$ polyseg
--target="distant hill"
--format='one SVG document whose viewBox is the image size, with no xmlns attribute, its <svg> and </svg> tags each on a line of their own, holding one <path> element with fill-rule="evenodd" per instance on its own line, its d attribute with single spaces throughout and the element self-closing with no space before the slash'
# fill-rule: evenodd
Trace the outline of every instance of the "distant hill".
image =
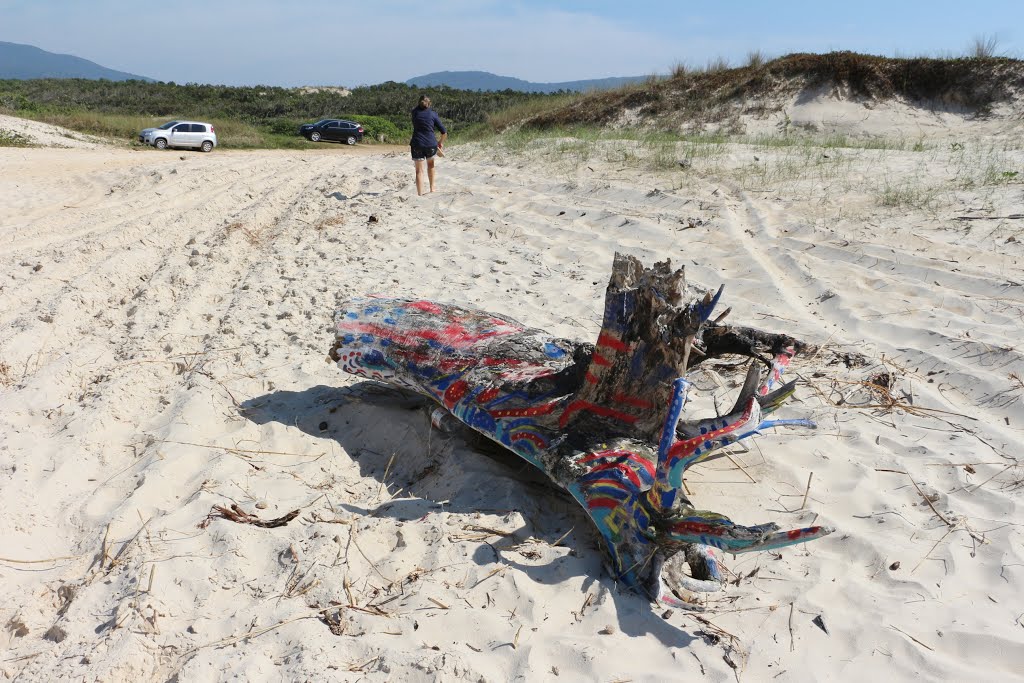
<svg viewBox="0 0 1024 683">
<path fill-rule="evenodd" d="M 105 79 L 115 81 L 136 80 L 154 82 L 151 78 L 109 69 L 88 60 L 70 55 L 49 52 L 33 46 L 0 41 L 0 79 L 24 80 L 29 79 L 57 78 Z"/>
<path fill-rule="evenodd" d="M 631 83 L 646 80 L 647 76 L 619 77 L 551 83 L 530 82 L 516 78 L 496 75 L 488 72 L 478 71 L 443 71 L 412 78 L 404 82 L 408 85 L 418 87 L 446 86 L 457 89 L 476 91 L 499 91 L 510 90 L 533 93 L 550 93 L 564 90 L 577 92 L 612 89 Z"/>
</svg>

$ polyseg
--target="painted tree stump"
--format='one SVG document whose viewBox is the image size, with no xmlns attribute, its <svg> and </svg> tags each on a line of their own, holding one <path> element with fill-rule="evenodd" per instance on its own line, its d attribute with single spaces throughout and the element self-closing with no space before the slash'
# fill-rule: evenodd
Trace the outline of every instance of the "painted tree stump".
<svg viewBox="0 0 1024 683">
<path fill-rule="evenodd" d="M 734 553 L 767 550 L 816 539 L 834 531 L 821 525 L 781 532 L 774 523 L 742 527 L 719 513 L 694 509 L 682 488 L 683 472 L 730 444 L 777 426 L 815 426 L 806 419 L 768 419 L 794 392 L 796 381 L 779 385 L 782 373 L 802 344 L 786 335 L 729 325 L 710 319 L 723 291 L 706 293 L 685 304 L 684 270 L 673 270 L 667 260 L 647 269 L 634 257 L 616 254 L 606 294 L 602 327 L 595 344 L 554 337 L 506 317 L 475 309 L 423 300 L 356 298 L 345 303 L 335 316 L 336 341 L 329 355 L 346 372 L 414 391 L 432 399 L 462 423 L 498 443 L 544 472 L 586 510 L 605 542 L 614 578 L 668 604 L 684 606 L 661 579 L 665 560 L 682 551 L 691 575 L 680 579 L 676 592 L 718 590 L 722 582 L 712 548 Z M 735 354 L 753 358 L 734 407 L 724 416 L 683 421 L 689 369 L 709 358 Z"/>
</svg>

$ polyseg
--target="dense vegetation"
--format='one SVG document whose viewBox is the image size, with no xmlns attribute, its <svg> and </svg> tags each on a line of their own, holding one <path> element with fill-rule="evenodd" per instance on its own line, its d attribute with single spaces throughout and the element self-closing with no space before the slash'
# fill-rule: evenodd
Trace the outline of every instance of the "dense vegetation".
<svg viewBox="0 0 1024 683">
<path fill-rule="evenodd" d="M 1024 60 L 992 56 L 990 49 L 967 58 L 893 58 L 842 52 L 823 54 L 791 54 L 771 61 L 754 52 L 745 65 L 733 68 L 721 60 L 696 71 L 679 66 L 669 78 L 653 78 L 609 91 L 543 94 L 514 91 L 485 92 L 439 87 L 429 88 L 436 109 L 457 140 L 475 139 L 506 130 L 557 132 L 572 129 L 632 128 L 672 135 L 741 132 L 740 114 L 762 115 L 780 111 L 794 94 L 831 87 L 839 96 L 875 101 L 896 97 L 924 104 L 947 106 L 982 115 L 994 105 L 1024 91 Z M 221 144 L 228 147 L 301 147 L 310 145 L 297 135 L 298 124 L 330 116 L 358 120 L 366 130 L 366 140 L 405 144 L 410 134 L 409 113 L 422 89 L 394 82 L 345 90 L 338 88 L 233 87 L 212 85 L 69 79 L 0 80 L 0 111 L 83 131 L 131 141 L 139 129 L 173 118 L 190 118 L 214 122 Z"/>
<path fill-rule="evenodd" d="M 360 122 L 366 130 L 368 141 L 406 142 L 411 132 L 409 113 L 423 90 L 408 85 L 392 82 L 345 91 L 339 88 L 232 87 L 213 85 L 70 79 L 40 79 L 32 80 L 0 80 L 0 111 L 73 128 L 80 131 L 130 139 L 139 129 L 160 120 L 183 118 L 211 121 L 217 126 L 222 145 L 244 147 L 302 145 L 296 133 L 299 124 L 327 117 L 351 118 Z M 435 108 L 456 137 L 485 126 L 489 114 L 513 106 L 553 96 L 512 91 L 480 92 L 437 87 L 429 89 Z"/>
</svg>

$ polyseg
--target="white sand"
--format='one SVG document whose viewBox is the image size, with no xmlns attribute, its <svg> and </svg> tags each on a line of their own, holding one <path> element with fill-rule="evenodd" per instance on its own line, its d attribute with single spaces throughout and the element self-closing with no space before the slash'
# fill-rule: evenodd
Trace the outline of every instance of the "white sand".
<svg viewBox="0 0 1024 683">
<path fill-rule="evenodd" d="M 1024 165 L 1019 122 L 1008 143 L 967 137 L 959 150 L 944 141 L 924 151 L 678 146 L 671 154 L 694 159 L 692 169 L 648 170 L 643 159 L 658 150 L 624 143 L 533 145 L 525 149 L 452 148 L 438 167 L 440 193 L 417 198 L 406 151 L 331 146 L 312 152 L 165 152 L 116 149 L 0 148 L 0 590 L 0 678 L 22 681 L 535 680 L 1015 680 L 1024 672 L 1023 384 L 1024 220 L 957 221 L 956 216 L 1003 216 L 1022 212 Z M 724 560 L 740 580 L 710 601 L 703 618 L 659 608 L 611 583 L 587 517 L 512 459 L 490 456 L 432 430 L 423 411 L 347 401 L 343 389 L 357 382 L 324 360 L 336 301 L 368 292 L 475 304 L 565 336 L 594 339 L 614 251 L 686 264 L 690 279 L 724 284 L 732 321 L 791 333 L 830 349 L 793 367 L 807 381 L 784 415 L 813 415 L 818 431 L 766 435 L 737 456 L 745 472 L 724 458 L 694 469 L 687 479 L 695 503 L 743 523 L 832 524 L 840 531 L 806 546 Z M 199 528 L 213 506 L 234 504 L 267 520 L 300 509 L 299 518 L 272 530 L 216 518 Z M 888 369 L 896 379 L 891 395 L 922 410 L 858 408 L 881 400 L 856 383 Z M 727 404 L 736 372 L 697 372 L 701 408 Z M 851 370 L 824 362 L 842 348 L 866 353 L 872 365 Z"/>
<path fill-rule="evenodd" d="M 45 123 L 0 114 L 0 132 L 12 133 L 24 138 L 32 145 L 61 148 L 96 149 L 110 146 L 110 141 Z"/>
</svg>

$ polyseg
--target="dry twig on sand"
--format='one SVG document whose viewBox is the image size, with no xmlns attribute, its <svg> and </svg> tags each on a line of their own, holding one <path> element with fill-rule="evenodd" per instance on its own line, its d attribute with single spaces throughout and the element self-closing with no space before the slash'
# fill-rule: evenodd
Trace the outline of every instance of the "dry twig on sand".
<svg viewBox="0 0 1024 683">
<path fill-rule="evenodd" d="M 885 370 L 874 375 L 867 381 L 855 381 L 832 379 L 831 389 L 827 391 L 812 380 L 804 378 L 806 384 L 829 406 L 877 411 L 883 414 L 888 414 L 898 410 L 910 415 L 936 420 L 970 436 L 990 449 L 996 455 L 1006 461 L 1006 466 L 980 484 L 974 486 L 973 491 L 976 491 L 993 479 L 1015 467 L 1022 466 L 1021 461 L 1004 452 L 980 434 L 978 430 L 953 419 L 958 418 L 977 422 L 978 418 L 969 415 L 941 409 L 915 405 L 912 392 L 900 398 L 893 395 L 898 375 L 888 367 L 893 366 L 896 370 L 907 372 L 906 368 L 901 368 L 890 359 L 883 358 L 881 360 Z M 866 389 L 873 399 L 863 403 L 849 403 L 850 399 L 860 389 Z M 1015 380 L 1024 388 L 1024 381 L 1011 374 L 1010 379 Z M 844 393 L 840 389 L 840 385 L 852 386 L 852 389 Z M 833 400 L 832 396 L 839 392 L 839 400 Z"/>
<path fill-rule="evenodd" d="M 925 644 L 913 636 L 899 628 L 890 624 L 890 628 L 891 628 L 901 633 L 909 638 L 914 642 L 923 647 L 929 650 L 934 652 L 934 648 L 931 647 Z"/>
<path fill-rule="evenodd" d="M 967 531 L 970 536 L 978 542 L 984 544 L 989 542 L 983 537 L 966 525 L 964 518 L 960 518 L 955 521 L 952 521 L 937 510 L 933 503 L 932 498 L 925 494 L 911 475 L 910 477 L 911 481 L 918 492 L 939 519 L 944 523 L 953 531 L 961 529 Z"/>
<path fill-rule="evenodd" d="M 214 505 L 207 517 L 198 524 L 199 528 L 206 528 L 213 519 L 220 518 L 228 519 L 237 523 L 248 524 L 263 528 L 274 528 L 284 526 L 297 517 L 301 513 L 299 509 L 294 510 L 281 517 L 269 520 L 263 520 L 255 515 L 245 512 L 238 504 L 232 503 L 229 508 L 219 505 Z"/>
<path fill-rule="evenodd" d="M 57 562 L 64 560 L 77 559 L 81 556 L 59 556 L 59 557 L 31 560 L 25 560 L 1 557 L 0 558 L 0 562 L 19 564 L 37 564 Z"/>
</svg>

